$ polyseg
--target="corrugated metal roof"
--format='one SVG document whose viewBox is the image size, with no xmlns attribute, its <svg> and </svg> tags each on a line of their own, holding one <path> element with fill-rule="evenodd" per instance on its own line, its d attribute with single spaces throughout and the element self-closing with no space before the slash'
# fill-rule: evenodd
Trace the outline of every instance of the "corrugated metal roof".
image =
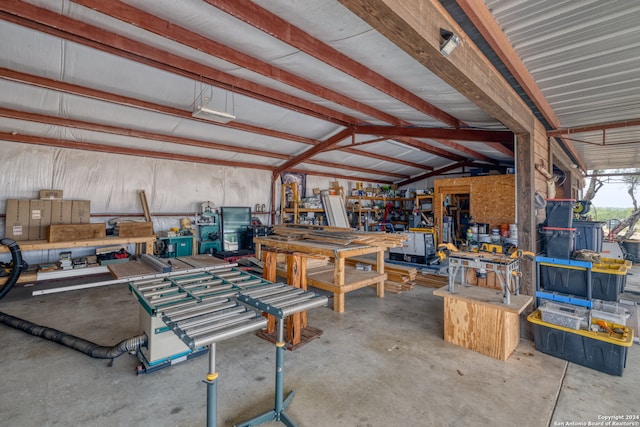
<svg viewBox="0 0 640 427">
<path fill-rule="evenodd" d="M 640 117 L 640 30 L 640 3 L 626 0 L 559 0 L 485 0 L 486 4 L 532 76 L 558 118 L 562 128 L 567 128 L 636 119 Z M 579 140 L 593 139 L 593 135 L 574 134 L 572 142 L 590 169 L 636 167 L 639 155 L 640 143 L 628 146 L 606 147 L 584 143 Z M 630 143 L 639 143 L 637 126 L 606 131 L 605 140 Z M 603 140 L 601 131 L 599 141 Z"/>
</svg>

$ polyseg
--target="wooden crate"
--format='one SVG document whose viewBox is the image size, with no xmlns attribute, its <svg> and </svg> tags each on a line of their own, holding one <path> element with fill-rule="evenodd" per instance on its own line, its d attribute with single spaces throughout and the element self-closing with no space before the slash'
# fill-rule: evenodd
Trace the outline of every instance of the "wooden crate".
<svg viewBox="0 0 640 427">
<path fill-rule="evenodd" d="M 104 223 L 91 223 L 89 224 L 57 224 L 49 226 L 49 233 L 48 241 L 52 243 L 59 242 L 70 242 L 80 240 L 103 239 L 106 237 L 106 227 Z"/>
<path fill-rule="evenodd" d="M 516 348 L 520 339 L 520 314 L 532 301 L 532 297 L 524 295 L 512 295 L 510 305 L 503 304 L 501 291 L 475 286 L 457 286 L 454 294 L 450 293 L 447 286 L 434 290 L 434 295 L 444 297 L 444 337 L 445 341 L 467 348 L 500 360 L 507 360 Z"/>
<path fill-rule="evenodd" d="M 142 237 L 151 236 L 154 234 L 153 229 L 153 222 L 118 222 L 118 235 L 121 237 Z"/>
</svg>

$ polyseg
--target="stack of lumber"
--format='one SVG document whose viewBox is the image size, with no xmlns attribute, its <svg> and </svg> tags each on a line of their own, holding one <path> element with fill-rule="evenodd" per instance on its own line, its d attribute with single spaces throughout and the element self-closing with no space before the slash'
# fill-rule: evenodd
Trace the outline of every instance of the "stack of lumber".
<svg viewBox="0 0 640 427">
<path fill-rule="evenodd" d="M 385 263 L 385 272 L 388 277 L 385 283 L 385 291 L 388 291 L 392 293 L 398 293 L 412 290 L 415 285 L 415 281 L 417 274 L 417 269 L 413 267 L 402 266 L 394 264 Z M 375 269 L 376 260 L 366 257 L 354 257 L 346 259 L 345 263 L 348 265 L 352 265 L 361 264 L 370 265 Z"/>
<path fill-rule="evenodd" d="M 444 275 L 428 274 L 421 273 L 416 276 L 415 282 L 417 285 L 434 288 L 440 288 L 448 284 L 448 276 Z"/>
<path fill-rule="evenodd" d="M 306 239 L 337 244 L 347 245 L 352 243 L 356 244 L 376 246 L 382 246 L 386 248 L 395 247 L 402 247 L 402 242 L 408 239 L 406 235 L 399 233 L 371 232 L 356 231 L 348 228 L 329 227 L 294 224 L 280 224 L 273 226 L 274 233 L 279 236 L 284 237 L 290 240 L 297 240 Z"/>
</svg>

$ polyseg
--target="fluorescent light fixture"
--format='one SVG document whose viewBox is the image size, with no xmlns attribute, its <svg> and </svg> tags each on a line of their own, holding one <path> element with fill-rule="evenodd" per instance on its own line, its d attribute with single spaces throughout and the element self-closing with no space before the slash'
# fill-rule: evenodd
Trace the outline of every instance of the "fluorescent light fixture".
<svg viewBox="0 0 640 427">
<path fill-rule="evenodd" d="M 453 51 L 461 42 L 461 39 L 453 33 L 453 32 L 441 29 L 440 34 L 443 39 L 443 41 L 440 46 L 440 52 L 447 58 Z"/>
<path fill-rule="evenodd" d="M 227 123 L 235 119 L 236 116 L 226 112 L 222 112 L 214 110 L 204 106 L 197 106 L 195 110 L 192 114 L 193 117 L 195 117 L 219 123 Z"/>
</svg>

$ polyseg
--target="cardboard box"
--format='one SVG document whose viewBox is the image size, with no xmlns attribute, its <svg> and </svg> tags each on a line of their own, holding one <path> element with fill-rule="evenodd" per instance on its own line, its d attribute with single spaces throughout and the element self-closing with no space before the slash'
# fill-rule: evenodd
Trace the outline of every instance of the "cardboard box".
<svg viewBox="0 0 640 427">
<path fill-rule="evenodd" d="M 51 200 L 51 225 L 64 224 L 72 224 L 72 200 Z"/>
<path fill-rule="evenodd" d="M 26 200 L 8 199 L 6 205 L 5 228 L 5 237 L 18 241 L 28 240 L 28 233 L 30 209 L 30 201 Z"/>
<path fill-rule="evenodd" d="M 51 219 L 51 200 L 31 200 L 30 204 L 28 240 L 48 240 L 48 229 Z"/>
<path fill-rule="evenodd" d="M 73 200 L 72 203 L 71 224 L 88 224 L 90 221 L 90 201 L 86 200 Z"/>
<path fill-rule="evenodd" d="M 63 190 L 40 190 L 39 193 L 39 199 L 51 200 L 56 199 L 62 199 L 63 197 Z"/>
</svg>

